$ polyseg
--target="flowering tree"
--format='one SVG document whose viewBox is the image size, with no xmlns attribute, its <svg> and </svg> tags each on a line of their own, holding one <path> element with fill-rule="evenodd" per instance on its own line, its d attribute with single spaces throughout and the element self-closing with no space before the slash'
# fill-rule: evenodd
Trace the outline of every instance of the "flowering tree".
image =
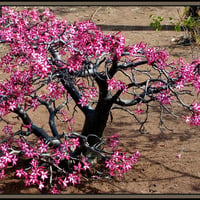
<svg viewBox="0 0 200 200">
<path fill-rule="evenodd" d="M 187 86 L 193 87 L 198 94 L 200 90 L 200 60 L 195 60 L 190 63 L 185 63 L 183 59 L 167 64 L 169 55 L 164 49 L 151 48 L 142 42 L 138 44 L 126 46 L 124 36 L 119 33 L 113 34 L 104 34 L 92 21 L 77 21 L 70 25 L 64 20 L 58 20 L 54 14 L 47 9 L 40 13 L 35 9 L 16 11 L 8 7 L 2 7 L 2 15 L 0 19 L 0 43 L 6 47 L 5 54 L 1 57 L 0 66 L 5 78 L 0 84 L 0 110 L 3 138 L 0 144 L 0 179 L 5 178 L 7 168 L 15 166 L 16 170 L 16 176 L 24 179 L 26 186 L 35 185 L 42 191 L 46 188 L 52 193 L 57 193 L 70 184 L 74 185 L 79 184 L 83 177 L 99 178 L 107 174 L 113 176 L 117 174 L 121 176 L 130 169 L 137 162 L 140 155 L 139 150 L 129 153 L 118 149 L 119 139 L 117 134 L 107 138 L 104 137 L 104 131 L 108 121 L 113 109 L 121 109 L 135 118 L 140 125 L 140 131 L 144 133 L 144 125 L 148 120 L 149 108 L 153 102 L 158 102 L 160 106 L 160 123 L 166 126 L 162 119 L 163 109 L 174 115 L 170 107 L 174 102 L 183 106 L 189 112 L 183 117 L 190 126 L 200 126 L 200 104 L 196 100 L 187 105 L 180 96 L 188 94 L 193 90 L 183 90 Z M 42 128 L 39 124 L 35 124 L 30 114 L 39 115 L 38 111 L 41 106 L 46 108 L 50 133 Z M 72 126 L 77 106 L 84 115 L 85 119 L 81 133 L 74 132 Z M 58 120 L 68 125 L 68 130 L 59 131 L 56 124 Z M 20 123 L 10 122 L 6 117 L 12 114 Z M 17 168 L 21 160 L 26 161 L 27 167 Z M 30 134 L 35 136 L 39 139 L 35 142 L 29 140 Z M 144 121 L 138 118 L 139 113 L 144 116 Z M 72 115 L 69 116 L 68 108 L 73 110 Z M 96 166 L 97 162 L 102 164 L 99 170 Z M 90 172 L 93 167 L 95 172 Z M 73 103 L 74 107 L 69 105 Z"/>
</svg>

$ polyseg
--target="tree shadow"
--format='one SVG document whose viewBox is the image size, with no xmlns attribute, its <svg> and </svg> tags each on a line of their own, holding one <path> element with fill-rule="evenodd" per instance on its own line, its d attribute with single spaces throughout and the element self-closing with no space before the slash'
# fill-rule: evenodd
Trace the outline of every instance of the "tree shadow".
<svg viewBox="0 0 200 200">
<path fill-rule="evenodd" d="M 137 25 L 138 26 L 134 25 L 109 25 L 101 24 L 97 24 L 97 26 L 101 28 L 102 31 L 155 31 L 156 29 L 156 28 L 149 26 L 145 26 L 139 25 L 141 26 Z M 159 31 L 175 31 L 175 26 L 173 25 L 163 25 L 161 30 Z M 184 31 L 183 27 L 181 27 L 181 31 Z"/>
<path fill-rule="evenodd" d="M 11 181 L 9 183 L 5 183 L 1 189 L 0 192 L 1 194 L 14 195 L 25 193 L 30 194 L 41 194 L 37 188 L 35 187 L 37 186 L 30 186 L 27 188 L 27 192 L 21 192 L 24 188 L 25 190 L 25 184 L 23 180 L 15 180 Z"/>
<path fill-rule="evenodd" d="M 180 177 L 188 177 L 200 180 L 200 177 L 186 172 L 183 172 L 179 170 L 173 169 L 167 166 L 160 162 L 150 159 L 145 156 L 143 156 L 143 160 L 144 159 L 152 164 L 157 165 L 159 165 L 168 171 L 170 171 L 178 174 L 181 176 L 177 176 Z M 165 179 L 160 178 L 151 180 L 152 181 L 158 181 L 168 179 L 172 179 L 177 177 L 171 177 L 170 177 L 168 178 L 163 178 Z"/>
</svg>

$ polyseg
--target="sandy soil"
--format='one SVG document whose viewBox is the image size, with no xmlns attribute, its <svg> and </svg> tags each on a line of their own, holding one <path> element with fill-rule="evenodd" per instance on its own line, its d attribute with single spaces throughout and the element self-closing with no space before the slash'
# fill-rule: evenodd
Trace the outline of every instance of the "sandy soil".
<svg viewBox="0 0 200 200">
<path fill-rule="evenodd" d="M 169 116 L 165 116 L 166 123 L 174 130 L 161 133 L 158 127 L 159 120 L 157 112 L 152 110 L 148 123 L 146 127 L 148 134 L 139 134 L 137 122 L 125 113 L 117 111 L 114 112 L 114 122 L 108 125 L 104 135 L 110 135 L 115 132 L 120 136 L 121 146 L 125 151 L 132 151 L 137 148 L 141 153 L 141 158 L 134 168 L 127 173 L 123 179 L 105 180 L 93 182 L 83 182 L 79 187 L 69 187 L 62 194 L 151 194 L 155 193 L 164 194 L 196 194 L 200 193 L 200 145 L 200 141 L 199 128 L 190 127 L 182 120 L 173 118 Z M 182 57 L 189 61 L 198 56 L 198 51 L 191 46 L 175 45 L 171 40 L 172 38 L 182 36 L 184 32 L 176 32 L 172 30 L 164 30 L 156 32 L 149 27 L 151 21 L 150 14 L 164 17 L 165 21 L 162 24 L 169 25 L 168 17 L 178 18 L 178 12 L 183 12 L 183 7 L 179 7 L 161 6 L 157 7 L 147 6 L 125 6 L 121 7 L 111 6 L 60 6 L 58 7 L 50 7 L 58 17 L 64 18 L 71 22 L 77 19 L 90 19 L 100 26 L 104 32 L 113 32 L 122 31 L 126 39 L 126 44 L 132 44 L 143 41 L 150 46 L 158 46 L 166 49 L 170 54 L 172 59 L 176 60 Z M 6 179 L 0 183 L 0 194 L 41 194 L 36 188 L 25 188 L 22 181 L 18 179 L 12 178 L 12 172 Z M 82 115 L 77 115 L 76 123 L 74 129 L 80 132 L 82 125 Z M 45 117 L 42 113 L 39 117 L 36 115 L 34 121 L 40 123 Z M 181 159 L 175 156 L 180 153 Z M 40 10 L 44 7 L 38 7 Z"/>
</svg>

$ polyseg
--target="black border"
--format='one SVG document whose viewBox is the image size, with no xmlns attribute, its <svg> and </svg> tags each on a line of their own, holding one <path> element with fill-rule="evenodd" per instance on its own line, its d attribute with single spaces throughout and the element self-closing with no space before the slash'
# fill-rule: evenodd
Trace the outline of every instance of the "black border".
<svg viewBox="0 0 200 200">
<path fill-rule="evenodd" d="M 56 6 L 179 6 L 196 5 L 200 5 L 200 1 L 145 1 L 95 1 L 53 1 L 55 2 L 49 1 L 28 1 L 30 2 L 24 1 L 4 1 L 0 0 L 0 6 Z M 30 194 L 19 194 L 21 195 L 15 194 L 2 194 L 0 195 L 0 199 L 36 199 L 34 198 L 43 199 L 50 199 L 54 198 L 59 199 L 63 198 L 88 199 L 86 198 L 93 199 L 129 199 L 139 199 L 143 198 L 158 199 L 178 198 L 187 199 L 193 199 L 195 198 L 200 199 L 200 194 L 170 194 L 165 194 L 111 194 L 94 194 L 90 195 L 84 194 L 61 194 L 55 195 L 51 194 L 47 195 Z"/>
</svg>

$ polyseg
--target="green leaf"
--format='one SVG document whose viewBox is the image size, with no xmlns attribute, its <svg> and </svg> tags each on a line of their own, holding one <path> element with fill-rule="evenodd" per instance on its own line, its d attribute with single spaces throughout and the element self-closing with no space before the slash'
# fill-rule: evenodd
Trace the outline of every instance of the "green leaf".
<svg viewBox="0 0 200 200">
<path fill-rule="evenodd" d="M 175 31 L 180 32 L 181 30 L 181 29 L 180 25 L 175 25 L 175 29 L 174 27 Z"/>
</svg>

